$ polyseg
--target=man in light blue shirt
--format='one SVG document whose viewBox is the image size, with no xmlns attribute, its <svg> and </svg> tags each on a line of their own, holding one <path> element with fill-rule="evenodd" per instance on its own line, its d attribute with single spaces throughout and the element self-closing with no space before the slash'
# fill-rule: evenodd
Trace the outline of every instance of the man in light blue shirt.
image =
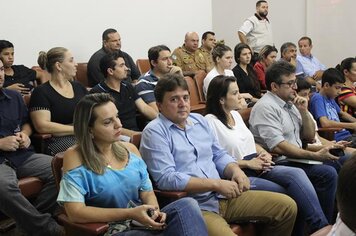
<svg viewBox="0 0 356 236">
<path fill-rule="evenodd" d="M 316 85 L 316 81 L 322 80 L 321 79 L 322 75 L 326 68 L 316 57 L 311 54 L 311 50 L 313 46 L 312 44 L 312 40 L 308 37 L 304 36 L 298 41 L 298 45 L 299 49 L 301 55 L 297 55 L 296 74 L 298 75 L 303 74 L 303 75 L 308 82 L 312 85 Z"/>
<path fill-rule="evenodd" d="M 226 222 L 231 223 L 241 220 L 260 219 L 266 219 L 266 227 L 264 231 L 266 235 L 290 235 L 294 224 L 296 207 L 294 202 L 286 195 L 264 191 L 248 191 L 250 184 L 248 179 L 238 166 L 235 160 L 220 147 L 205 118 L 198 114 L 190 114 L 190 97 L 186 81 L 180 75 L 167 75 L 159 80 L 154 91 L 158 108 L 160 112 L 159 117 L 149 123 L 143 131 L 140 151 L 147 164 L 150 173 L 159 188 L 165 190 L 186 191 L 189 195 L 197 200 L 203 213 L 208 229 L 209 235 L 235 235 Z"/>
</svg>

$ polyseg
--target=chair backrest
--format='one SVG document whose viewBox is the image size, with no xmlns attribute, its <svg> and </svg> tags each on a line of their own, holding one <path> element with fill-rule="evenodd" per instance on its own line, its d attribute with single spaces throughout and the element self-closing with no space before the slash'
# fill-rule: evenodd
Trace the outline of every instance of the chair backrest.
<svg viewBox="0 0 356 236">
<path fill-rule="evenodd" d="M 199 70 L 201 71 L 199 71 L 195 74 L 194 79 L 196 83 L 198 89 L 198 93 L 200 101 L 201 102 L 205 102 L 206 100 L 206 99 L 203 92 L 203 86 L 204 80 L 207 74 L 205 71 Z"/>
<path fill-rule="evenodd" d="M 142 133 L 140 131 L 139 133 L 135 133 L 134 136 L 133 134 L 130 140 L 130 143 L 134 144 L 139 150 Z"/>
<path fill-rule="evenodd" d="M 60 187 L 60 183 L 63 173 L 62 169 L 63 165 L 63 160 L 64 152 L 59 152 L 61 153 L 57 153 L 54 158 L 53 158 L 51 163 L 52 171 L 55 181 L 56 186 L 58 191 L 59 191 Z"/>
<path fill-rule="evenodd" d="M 240 114 L 246 126 L 249 127 L 249 119 L 252 108 L 244 108 L 246 109 L 241 109 L 237 111 L 240 113 Z"/>
<path fill-rule="evenodd" d="M 45 70 L 44 70 L 38 66 L 33 66 L 31 69 L 36 71 L 37 74 L 39 74 L 39 76 L 37 80 L 36 80 L 38 85 L 40 85 L 48 81 L 51 77 L 51 75 Z"/>
<path fill-rule="evenodd" d="M 136 64 L 141 74 L 142 75 L 149 71 L 151 68 L 150 69 L 150 64 L 148 59 L 137 59 Z"/>
<path fill-rule="evenodd" d="M 76 80 L 82 84 L 83 86 L 88 87 L 87 69 L 87 63 L 78 63 L 77 70 L 76 74 L 75 79 Z"/>
<path fill-rule="evenodd" d="M 185 76 L 184 78 L 186 81 L 187 82 L 190 95 L 190 104 L 192 105 L 196 105 L 200 103 L 200 101 L 198 89 L 196 84 L 193 78 L 189 76 Z"/>
</svg>

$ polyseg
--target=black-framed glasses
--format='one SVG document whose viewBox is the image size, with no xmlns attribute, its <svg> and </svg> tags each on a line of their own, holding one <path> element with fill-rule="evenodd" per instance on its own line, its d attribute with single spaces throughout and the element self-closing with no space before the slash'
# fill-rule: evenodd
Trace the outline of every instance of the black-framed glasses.
<svg viewBox="0 0 356 236">
<path fill-rule="evenodd" d="M 287 87 L 292 87 L 296 85 L 296 80 L 292 80 L 287 82 L 283 82 L 277 83 L 281 85 L 282 84 L 289 86 Z"/>
</svg>

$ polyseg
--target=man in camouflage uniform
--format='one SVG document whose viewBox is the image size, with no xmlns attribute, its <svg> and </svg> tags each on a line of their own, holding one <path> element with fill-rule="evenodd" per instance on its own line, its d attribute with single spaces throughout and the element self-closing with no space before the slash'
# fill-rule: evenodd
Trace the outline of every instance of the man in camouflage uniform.
<svg viewBox="0 0 356 236">
<path fill-rule="evenodd" d="M 213 48 L 216 46 L 216 42 L 215 33 L 210 31 L 206 31 L 208 32 L 203 33 L 202 38 L 202 44 L 200 48 L 198 48 L 198 51 L 202 53 L 204 56 L 209 62 L 209 67 L 208 65 L 209 71 L 214 67 L 214 62 L 213 62 L 211 53 Z"/>
<path fill-rule="evenodd" d="M 207 58 L 198 50 L 199 38 L 198 34 L 195 32 L 188 32 L 185 36 L 185 40 L 183 46 L 175 49 L 172 55 L 173 65 L 179 66 L 182 70 L 184 74 L 193 74 L 200 70 L 204 70 L 205 72 L 209 72 L 209 62 Z"/>
</svg>

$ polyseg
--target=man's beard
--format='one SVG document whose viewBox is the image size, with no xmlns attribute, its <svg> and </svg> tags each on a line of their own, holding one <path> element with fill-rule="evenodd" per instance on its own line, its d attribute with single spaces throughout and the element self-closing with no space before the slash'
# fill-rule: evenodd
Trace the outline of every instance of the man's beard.
<svg viewBox="0 0 356 236">
<path fill-rule="evenodd" d="M 267 13 L 263 12 L 259 12 L 259 15 L 262 17 L 266 17 L 268 15 L 268 11 Z"/>
</svg>

